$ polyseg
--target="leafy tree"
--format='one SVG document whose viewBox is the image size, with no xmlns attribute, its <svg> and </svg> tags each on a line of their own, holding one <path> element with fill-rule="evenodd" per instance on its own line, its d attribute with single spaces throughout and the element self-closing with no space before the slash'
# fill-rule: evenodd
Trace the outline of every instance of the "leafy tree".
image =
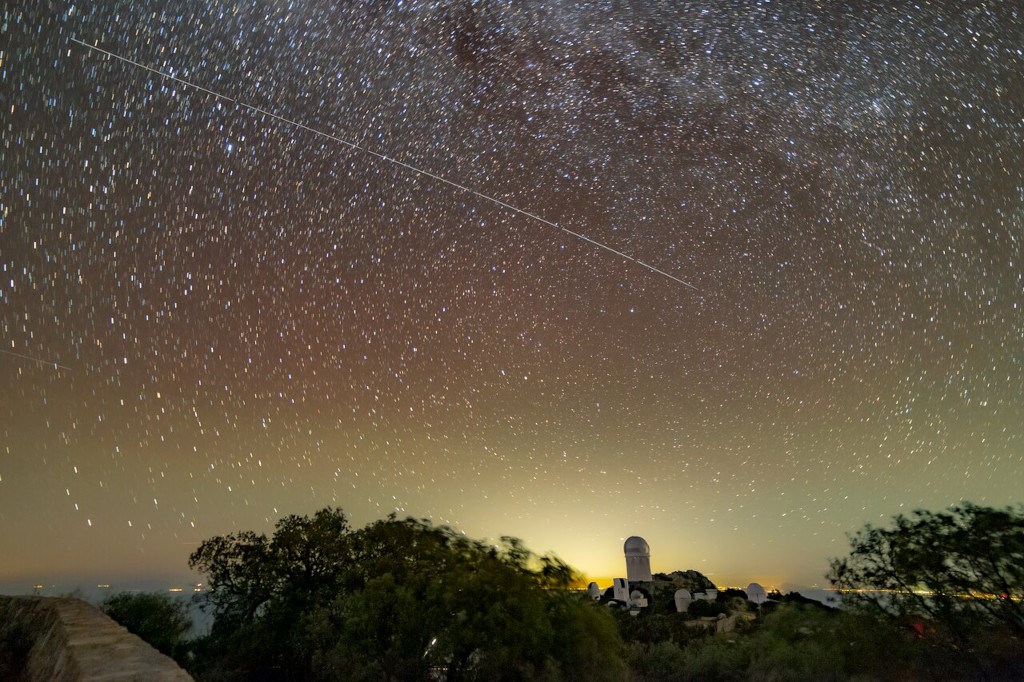
<svg viewBox="0 0 1024 682">
<path fill-rule="evenodd" d="M 162 593 L 136 593 L 122 592 L 110 596 L 102 603 L 101 608 L 108 616 L 161 652 L 180 659 L 184 652 L 185 636 L 192 627 L 186 604 Z"/>
<path fill-rule="evenodd" d="M 1024 508 L 992 509 L 964 503 L 942 512 L 916 511 L 911 516 L 898 515 L 890 528 L 866 527 L 851 537 L 850 556 L 832 560 L 828 578 L 842 592 L 845 604 L 916 629 L 916 635 L 934 643 L 937 648 L 950 648 L 979 662 L 1024 650 Z"/>
<path fill-rule="evenodd" d="M 339 595 L 325 616 L 335 626 L 324 628 L 335 644 L 328 650 L 326 662 L 333 674 L 356 660 L 369 679 L 421 679 L 437 674 L 447 679 L 531 679 L 544 676 L 573 677 L 579 669 L 589 671 L 588 677 L 607 679 L 610 672 L 624 670 L 617 658 L 617 636 L 606 613 L 566 591 L 575 574 L 554 557 L 535 557 L 517 540 L 505 537 L 499 547 L 489 547 L 446 528 L 411 519 L 400 521 L 393 518 L 372 525 L 352 535 L 353 567 L 345 592 Z M 590 650 L 589 658 L 579 655 Z"/>
<path fill-rule="evenodd" d="M 246 531 L 208 539 L 190 556 L 189 567 L 207 574 L 209 589 L 207 601 L 216 617 L 222 624 L 226 621 L 243 622 L 254 617 L 259 609 L 272 595 L 273 567 L 268 540 L 265 535 Z"/>
<path fill-rule="evenodd" d="M 246 531 L 215 537 L 204 541 L 189 559 L 190 567 L 208 575 L 209 600 L 216 618 L 221 624 L 234 626 L 251 620 L 274 599 L 297 600 L 314 600 L 322 594 L 331 592 L 339 581 L 348 559 L 348 520 L 341 509 L 326 508 L 316 512 L 313 517 L 290 515 L 278 521 L 271 541 L 263 534 Z"/>
<path fill-rule="evenodd" d="M 278 523 L 272 538 L 247 532 L 209 539 L 191 556 L 190 565 L 208 574 L 215 620 L 211 635 L 197 646 L 198 670 L 205 678 L 401 680 L 430 679 L 621 679 L 625 674 L 619 637 L 609 614 L 568 590 L 578 576 L 554 556 L 536 556 L 514 538 L 504 538 L 496 547 L 472 540 L 449 528 L 414 519 L 389 518 L 352 531 L 341 510 L 325 509 L 311 517 L 290 516 Z"/>
</svg>

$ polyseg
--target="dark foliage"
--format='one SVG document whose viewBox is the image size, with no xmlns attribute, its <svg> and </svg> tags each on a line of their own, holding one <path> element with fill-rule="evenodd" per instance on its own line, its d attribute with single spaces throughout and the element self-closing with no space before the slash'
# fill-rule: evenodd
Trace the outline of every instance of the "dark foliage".
<svg viewBox="0 0 1024 682">
<path fill-rule="evenodd" d="M 286 517 L 271 536 L 237 533 L 208 540 L 192 555 L 191 564 L 209 575 L 209 605 L 216 617 L 211 635 L 195 643 L 192 669 L 199 679 L 422 680 L 623 679 L 628 675 L 641 680 L 1024 679 L 1020 624 L 1022 558 L 1020 512 L 963 505 L 938 515 L 920 511 L 911 518 L 897 517 L 893 529 L 866 528 L 854 537 L 850 556 L 832 563 L 831 579 L 844 593 L 845 610 L 833 609 L 795 593 L 770 595 L 775 600 L 757 609 L 741 590 L 721 590 L 716 601 L 694 600 L 687 615 L 674 613 L 673 594 L 680 586 L 699 593 L 715 586 L 697 571 L 657 574 L 649 585 L 651 606 L 638 614 L 593 603 L 569 589 L 577 576 L 555 557 L 538 557 L 509 537 L 495 547 L 424 521 L 390 518 L 353 531 L 340 510 L 324 509 L 312 517 Z"/>
<path fill-rule="evenodd" d="M 184 660 L 186 645 L 185 637 L 191 628 L 192 622 L 188 614 L 187 605 L 164 593 L 135 593 L 123 592 L 109 596 L 100 607 L 111 618 L 164 654 L 174 657 L 180 661 Z"/>
<path fill-rule="evenodd" d="M 920 679 L 1009 680 L 1024 679 L 1024 648 L 1020 634 L 1021 576 L 1024 571 L 1021 512 L 1012 509 L 996 510 L 964 504 L 942 513 L 917 512 L 910 518 L 896 517 L 893 529 L 866 528 L 853 538 L 851 556 L 832 562 L 832 581 L 844 591 L 845 610 L 834 609 L 794 593 L 772 593 L 755 621 L 734 632 L 680 637 L 657 619 L 622 620 L 628 662 L 637 680 L 769 680 Z M 694 602 L 690 611 L 713 616 L 712 609 L 752 610 L 738 592 L 720 591 L 718 603 Z"/>
<path fill-rule="evenodd" d="M 941 652 L 954 651 L 960 659 L 972 661 L 979 670 L 1020 665 L 1024 650 L 1024 510 L 982 508 L 966 502 L 943 512 L 916 511 L 910 516 L 897 515 L 891 528 L 866 527 L 852 537 L 849 557 L 832 560 L 829 578 L 844 595 L 845 604 L 899 625 Z"/>
<path fill-rule="evenodd" d="M 739 599 L 746 603 L 747 599 L 747 595 L 745 591 L 734 588 L 726 588 L 728 589 L 718 591 L 717 601 L 727 603 L 734 599 Z"/>
<path fill-rule="evenodd" d="M 728 613 L 729 609 L 726 604 L 718 601 L 699 600 L 695 600 L 689 605 L 688 614 L 693 617 L 710 617 Z"/>
<path fill-rule="evenodd" d="M 995 635 L 997 641 L 1008 638 L 1024 651 L 1024 510 L 992 509 L 966 503 L 942 512 L 916 511 L 910 516 L 897 515 L 891 528 L 866 526 L 850 539 L 850 556 L 833 560 L 827 578 L 844 593 L 844 602 L 911 628 L 940 647 L 949 647 L 965 653 L 991 654 L 988 640 Z"/>
<path fill-rule="evenodd" d="M 535 556 L 517 540 L 505 537 L 497 547 L 471 540 L 449 528 L 413 519 L 389 518 L 353 532 L 341 510 L 324 509 L 311 518 L 292 516 L 279 521 L 272 538 L 245 532 L 209 539 L 191 556 L 191 565 L 209 575 L 210 605 L 216 619 L 210 636 L 197 643 L 194 670 L 203 679 L 344 679 L 349 680 L 484 679 L 621 679 L 625 674 L 619 637 L 609 614 L 568 589 L 577 576 L 555 556 Z"/>
</svg>

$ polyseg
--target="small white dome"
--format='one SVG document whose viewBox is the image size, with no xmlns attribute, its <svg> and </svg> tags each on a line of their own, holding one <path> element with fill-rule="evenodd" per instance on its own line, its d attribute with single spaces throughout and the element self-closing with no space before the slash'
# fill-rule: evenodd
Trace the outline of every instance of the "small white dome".
<svg viewBox="0 0 1024 682">
<path fill-rule="evenodd" d="M 627 556 L 641 556 L 650 557 L 650 546 L 642 537 L 636 536 L 632 536 L 627 538 L 624 544 L 624 554 Z"/>
</svg>

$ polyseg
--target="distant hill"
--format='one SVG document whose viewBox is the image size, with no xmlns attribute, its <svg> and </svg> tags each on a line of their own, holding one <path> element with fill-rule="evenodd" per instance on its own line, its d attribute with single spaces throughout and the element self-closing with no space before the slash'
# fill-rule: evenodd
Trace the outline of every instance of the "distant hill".
<svg viewBox="0 0 1024 682">
<path fill-rule="evenodd" d="M 667 605 L 674 613 L 674 593 L 680 589 L 686 589 L 693 594 L 705 592 L 710 589 L 717 589 L 714 583 L 700 572 L 692 569 L 684 571 L 679 570 L 668 573 L 656 573 L 652 575 L 654 581 L 637 586 L 648 597 L 652 599 L 652 604 Z M 613 599 L 613 588 L 609 587 L 604 593 L 602 601 L 607 601 Z M 631 589 L 635 586 L 631 585 Z"/>
<path fill-rule="evenodd" d="M 662 588 L 672 585 L 673 590 L 686 589 L 692 593 L 705 592 L 709 589 L 718 589 L 714 583 L 700 572 L 692 569 L 684 571 L 678 570 L 668 574 L 662 573 L 653 574 L 655 589 Z"/>
</svg>

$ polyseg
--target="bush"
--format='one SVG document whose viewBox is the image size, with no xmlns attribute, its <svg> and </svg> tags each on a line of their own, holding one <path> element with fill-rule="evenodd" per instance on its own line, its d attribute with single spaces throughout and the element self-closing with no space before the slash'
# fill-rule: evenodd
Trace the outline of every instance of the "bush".
<svg viewBox="0 0 1024 682">
<path fill-rule="evenodd" d="M 845 605 L 895 625 L 932 647 L 934 657 L 956 652 L 956 661 L 969 664 L 975 674 L 994 675 L 999 670 L 1018 670 L 1024 666 L 1024 517 L 1024 508 L 993 509 L 964 503 L 942 512 L 916 511 L 910 516 L 897 515 L 889 528 L 866 527 L 851 537 L 851 551 L 847 557 L 832 560 L 829 579 L 843 593 Z"/>
<path fill-rule="evenodd" d="M 724 603 L 716 601 L 696 600 L 689 605 L 687 613 L 692 617 L 712 617 L 728 613 L 728 606 Z"/>
<path fill-rule="evenodd" d="M 184 657 L 185 636 L 193 625 L 185 604 L 161 593 L 133 593 L 123 592 L 109 596 L 100 607 L 111 618 L 164 654 L 180 659 Z"/>
</svg>

